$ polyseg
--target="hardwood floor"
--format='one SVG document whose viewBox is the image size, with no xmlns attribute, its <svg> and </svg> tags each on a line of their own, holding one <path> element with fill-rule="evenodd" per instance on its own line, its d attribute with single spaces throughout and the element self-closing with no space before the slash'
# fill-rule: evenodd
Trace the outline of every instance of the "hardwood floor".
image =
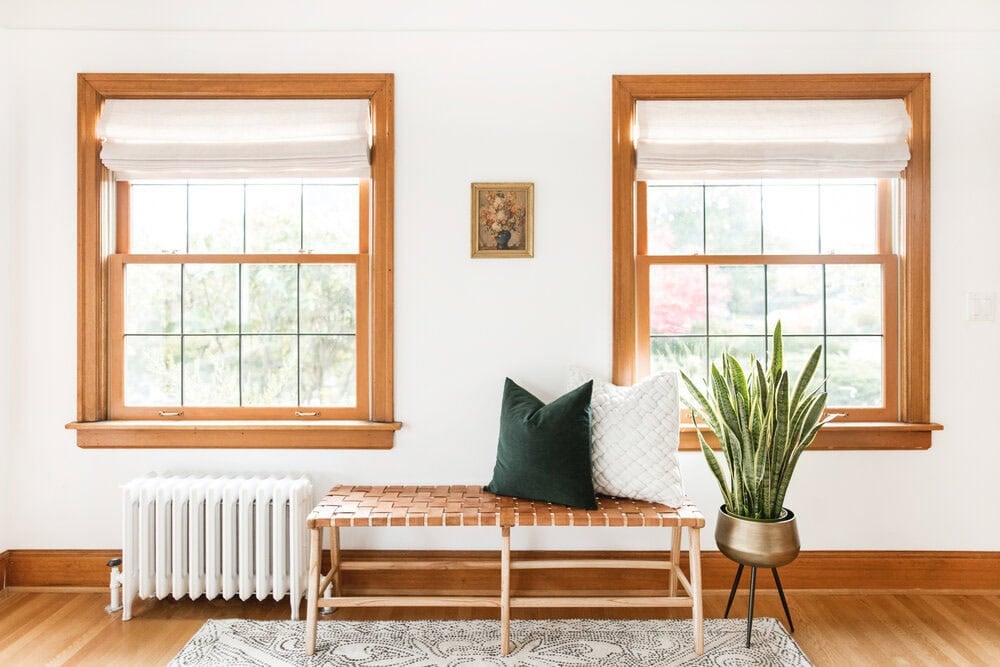
<svg viewBox="0 0 1000 667">
<path fill-rule="evenodd" d="M 788 594 L 796 629 L 793 636 L 815 665 L 1000 665 L 1000 594 L 847 593 L 792 590 Z M 208 618 L 287 619 L 288 605 L 274 602 L 164 601 L 141 604 L 132 621 L 121 623 L 120 614 L 106 615 L 107 594 L 93 592 L 27 592 L 7 590 L 0 594 L 0 665 L 165 665 Z M 475 609 L 343 609 L 326 618 L 358 620 L 438 618 L 459 619 L 496 617 L 494 611 Z M 565 617 L 668 618 L 685 616 L 681 610 L 602 610 L 610 614 L 567 608 Z M 756 615 L 782 618 L 781 608 L 775 593 L 760 592 Z M 705 595 L 706 617 L 722 616 L 727 594 L 712 591 Z M 513 610 L 514 618 L 542 617 L 546 610 Z M 746 614 L 745 589 L 734 604 L 734 616 Z"/>
</svg>

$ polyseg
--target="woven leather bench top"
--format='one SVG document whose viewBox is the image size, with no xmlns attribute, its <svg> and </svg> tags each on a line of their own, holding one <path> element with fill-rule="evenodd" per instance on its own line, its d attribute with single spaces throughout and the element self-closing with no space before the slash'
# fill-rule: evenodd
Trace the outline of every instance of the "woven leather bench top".
<svg viewBox="0 0 1000 667">
<path fill-rule="evenodd" d="M 598 510 L 584 510 L 543 502 L 496 495 L 483 490 L 481 486 L 337 486 L 330 490 L 307 517 L 308 527 L 409 526 L 573 526 L 632 527 L 704 527 L 705 521 L 699 510 L 687 500 L 679 509 L 651 502 L 602 496 L 597 497 Z"/>
</svg>

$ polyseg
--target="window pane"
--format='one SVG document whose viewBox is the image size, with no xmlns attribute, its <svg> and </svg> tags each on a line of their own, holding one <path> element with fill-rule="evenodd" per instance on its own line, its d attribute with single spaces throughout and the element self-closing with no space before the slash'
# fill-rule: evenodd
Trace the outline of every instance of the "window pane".
<svg viewBox="0 0 1000 667">
<path fill-rule="evenodd" d="M 271 184 L 269 185 L 247 185 L 245 194 L 246 200 L 246 247 L 248 252 L 295 252 L 301 248 L 301 185 L 281 185 Z"/>
<path fill-rule="evenodd" d="M 822 185 L 820 195 L 820 214 L 822 237 L 822 252 L 827 253 L 832 252 L 841 254 L 864 253 L 873 253 L 877 251 L 877 187 L 875 183 L 859 185 Z"/>
<path fill-rule="evenodd" d="M 716 365 L 722 371 L 722 356 L 725 351 L 735 357 L 745 372 L 749 367 L 750 354 L 763 361 L 766 355 L 765 342 L 765 335 L 751 337 L 729 337 L 709 338 L 709 354 L 710 362 Z"/>
<path fill-rule="evenodd" d="M 297 265 L 287 264 L 263 264 L 259 265 L 242 265 L 243 281 L 242 293 L 243 305 L 243 331 L 249 333 L 296 333 L 298 324 L 297 305 Z"/>
<path fill-rule="evenodd" d="M 823 306 L 823 271 L 821 266 L 797 265 L 768 265 L 767 270 L 767 330 L 772 332 L 777 321 L 782 321 L 783 334 L 822 334 L 824 325 Z"/>
<path fill-rule="evenodd" d="M 189 189 L 189 253 L 240 253 L 243 249 L 243 187 L 239 185 L 191 185 Z"/>
<path fill-rule="evenodd" d="M 647 244 L 648 254 L 692 254 L 704 252 L 704 222 L 703 191 L 700 186 L 648 186 L 647 191 Z"/>
<path fill-rule="evenodd" d="M 828 384 L 829 397 L 828 404 L 832 406 L 861 407 L 879 407 L 883 406 L 882 389 L 882 338 L 878 336 L 861 336 L 841 337 L 829 336 L 827 340 L 827 352 L 829 379 Z"/>
<path fill-rule="evenodd" d="M 238 333 L 239 284 L 239 266 L 234 264 L 185 264 L 184 269 L 184 315 L 183 328 L 185 333 Z"/>
<path fill-rule="evenodd" d="M 764 266 L 710 266 L 708 274 L 709 278 L 709 331 L 710 335 L 729 334 L 754 334 L 765 335 L 764 301 Z"/>
<path fill-rule="evenodd" d="M 298 400 L 297 383 L 298 358 L 296 341 L 297 337 L 293 335 L 277 335 L 273 336 L 242 336 L 242 388 L 243 406 L 295 406 Z"/>
<path fill-rule="evenodd" d="M 711 254 L 759 254 L 761 250 L 761 190 L 759 186 L 705 186 L 705 193 L 706 253 Z"/>
<path fill-rule="evenodd" d="M 819 248 L 819 193 L 817 185 L 764 185 L 763 190 L 764 253 L 816 253 Z"/>
<path fill-rule="evenodd" d="M 355 315 L 356 311 L 355 294 L 355 265 L 326 265 L 311 264 L 300 266 L 300 328 L 301 333 L 348 334 L 355 333 Z"/>
<path fill-rule="evenodd" d="M 130 251 L 134 253 L 185 252 L 186 246 L 187 206 L 185 185 L 147 185 L 133 184 L 130 189 L 130 198 L 129 207 Z"/>
<path fill-rule="evenodd" d="M 677 266 L 655 265 L 650 267 L 650 329 L 652 334 L 685 334 L 706 333 L 706 266 Z"/>
<path fill-rule="evenodd" d="M 831 334 L 848 334 L 857 333 L 878 334 L 882 333 L 882 277 L 881 265 L 826 265 L 827 332 Z"/>
<path fill-rule="evenodd" d="M 359 244 L 359 189 L 357 185 L 304 185 L 302 194 L 303 238 L 303 248 L 314 252 L 335 253 L 357 253 Z"/>
<path fill-rule="evenodd" d="M 668 370 L 684 371 L 698 387 L 703 387 L 702 383 L 707 379 L 707 342 L 705 338 L 699 337 L 653 337 L 651 341 L 651 354 L 650 365 L 651 373 L 655 373 Z"/>
<path fill-rule="evenodd" d="M 240 374 L 239 357 L 240 343 L 238 335 L 222 335 L 218 336 L 185 336 L 183 343 L 183 404 L 189 406 L 239 406 L 240 386 Z"/>
<path fill-rule="evenodd" d="M 150 265 L 130 264 L 125 266 L 125 333 L 147 333 L 162 334 L 179 332 L 181 317 L 181 265 Z"/>
<path fill-rule="evenodd" d="M 332 406 L 353 406 L 356 402 L 356 388 L 355 337 L 350 335 L 336 336 L 322 336 L 311 335 L 300 338 L 301 389 L 301 404 L 311 406 L 321 405 Z"/>
<path fill-rule="evenodd" d="M 663 337 L 653 337 L 650 342 L 650 366 L 651 374 L 669 370 L 682 371 L 704 392 L 706 388 L 707 376 L 708 348 L 707 339 L 700 337 L 681 338 Z M 687 402 L 691 396 L 683 380 L 679 379 L 680 403 L 682 409 L 687 409 Z"/>
<path fill-rule="evenodd" d="M 181 336 L 125 336 L 124 343 L 125 366 L 124 403 L 131 406 L 175 406 L 181 404 Z"/>
</svg>

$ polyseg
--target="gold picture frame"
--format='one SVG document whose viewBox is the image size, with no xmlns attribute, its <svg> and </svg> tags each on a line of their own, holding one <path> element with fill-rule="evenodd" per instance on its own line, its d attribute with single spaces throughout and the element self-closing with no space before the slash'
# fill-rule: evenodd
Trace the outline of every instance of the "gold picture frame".
<svg viewBox="0 0 1000 667">
<path fill-rule="evenodd" d="M 533 221 L 534 183 L 509 183 L 471 183 L 471 257 L 476 258 L 533 258 Z"/>
</svg>

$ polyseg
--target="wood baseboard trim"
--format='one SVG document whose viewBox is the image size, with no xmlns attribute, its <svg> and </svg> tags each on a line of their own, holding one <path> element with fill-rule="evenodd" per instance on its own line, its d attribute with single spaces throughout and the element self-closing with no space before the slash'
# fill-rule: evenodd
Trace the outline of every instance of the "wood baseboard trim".
<svg viewBox="0 0 1000 667">
<path fill-rule="evenodd" d="M 41 549 L 15 549 L 9 551 L 9 561 L 7 567 L 7 587 L 29 588 L 42 587 L 50 588 L 59 587 L 109 587 L 109 569 L 106 564 L 110 559 L 121 557 L 121 551 L 106 549 L 69 550 Z"/>
<path fill-rule="evenodd" d="M 7 581 L 6 583 L 8 566 L 10 556 L 10 551 L 4 551 L 0 553 L 0 593 L 7 587 Z"/>
<path fill-rule="evenodd" d="M 1000 551 L 804 551 L 796 561 L 780 570 L 784 588 L 848 592 L 924 591 L 974 593 L 1000 590 Z M 6 587 L 29 588 L 107 588 L 108 582 L 107 561 L 122 555 L 116 550 L 14 550 L 0 554 L 0 572 Z M 463 568 L 431 571 L 402 567 L 386 571 L 344 571 L 343 585 L 354 594 L 401 594 L 431 591 L 441 594 L 495 594 L 500 584 L 496 570 Z M 666 575 L 661 571 L 624 568 L 616 569 L 515 570 L 512 574 L 514 588 L 529 594 L 544 591 L 571 591 L 583 594 L 595 591 L 659 591 Z M 498 551 L 460 551 L 344 550 L 344 559 L 367 558 L 416 562 L 430 558 L 459 561 L 499 562 Z M 665 552 L 645 551 L 607 552 L 589 551 L 538 551 L 514 553 L 514 560 L 612 558 L 622 560 L 666 559 Z M 704 590 L 729 590 L 737 567 L 716 550 L 702 553 Z M 774 588 L 771 576 L 761 576 L 757 584 L 765 589 Z M 687 571 L 686 553 L 680 565 Z"/>
</svg>

